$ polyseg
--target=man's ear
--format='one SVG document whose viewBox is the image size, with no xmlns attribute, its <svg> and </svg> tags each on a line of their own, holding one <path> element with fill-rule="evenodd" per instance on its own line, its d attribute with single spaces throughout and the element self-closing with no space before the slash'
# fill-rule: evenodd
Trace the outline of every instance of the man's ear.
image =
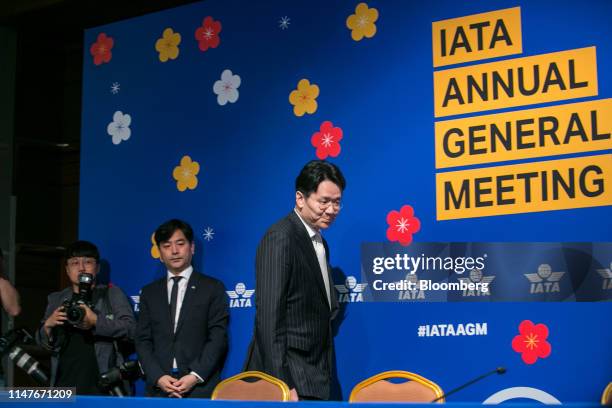
<svg viewBox="0 0 612 408">
<path fill-rule="evenodd" d="M 300 191 L 296 191 L 296 199 L 295 197 L 296 203 L 296 207 L 300 210 L 303 208 L 304 204 L 305 197 L 304 196 Z"/>
</svg>

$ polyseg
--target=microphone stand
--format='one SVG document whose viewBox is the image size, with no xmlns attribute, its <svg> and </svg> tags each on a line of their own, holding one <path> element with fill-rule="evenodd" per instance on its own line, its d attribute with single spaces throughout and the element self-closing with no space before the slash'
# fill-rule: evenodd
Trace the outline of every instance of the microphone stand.
<svg viewBox="0 0 612 408">
<path fill-rule="evenodd" d="M 491 375 L 496 373 L 501 375 L 506 373 L 506 368 L 502 367 L 499 367 L 494 370 L 477 377 L 466 383 L 454 389 L 431 401 L 432 403 L 444 399 L 449 396 L 487 377 Z"/>
</svg>

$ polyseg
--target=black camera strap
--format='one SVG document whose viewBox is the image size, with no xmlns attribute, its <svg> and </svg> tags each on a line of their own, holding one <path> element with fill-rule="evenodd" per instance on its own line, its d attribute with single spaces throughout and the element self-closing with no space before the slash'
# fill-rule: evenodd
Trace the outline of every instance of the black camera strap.
<svg viewBox="0 0 612 408">
<path fill-rule="evenodd" d="M 109 286 L 105 286 L 99 289 L 102 291 L 101 296 L 105 311 L 105 318 L 110 314 L 114 317 L 112 306 L 110 301 L 109 290 Z M 113 338 L 112 342 L 116 357 L 116 364 L 122 364 L 124 360 L 123 354 L 121 352 L 118 345 L 117 340 Z"/>
<path fill-rule="evenodd" d="M 105 317 L 108 317 L 109 314 L 112 314 L 114 320 L 114 314 L 110 300 L 109 290 L 110 288 L 106 285 L 103 289 L 102 297 L 102 301 L 106 312 Z M 115 353 L 115 366 L 117 367 L 125 363 L 125 358 L 123 353 L 120 349 L 117 339 L 113 338 L 112 342 Z M 123 380 L 125 389 L 129 393 L 126 395 L 132 395 L 133 391 L 131 388 L 131 381 Z"/>
</svg>

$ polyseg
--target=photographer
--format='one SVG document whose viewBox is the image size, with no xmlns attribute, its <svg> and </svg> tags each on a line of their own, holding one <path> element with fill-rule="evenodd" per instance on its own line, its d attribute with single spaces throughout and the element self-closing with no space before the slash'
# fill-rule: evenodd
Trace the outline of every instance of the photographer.
<svg viewBox="0 0 612 408">
<path fill-rule="evenodd" d="M 0 248 L 0 303 L 2 304 L 2 308 L 10 317 L 16 317 L 21 311 L 18 292 L 8 279 L 4 272 L 4 258 L 2 250 Z M 0 358 L 0 387 L 5 386 L 5 382 L 2 362 Z M 3 317 L 1 312 L 0 315 L 0 324 Z M 1 323 L 0 325 L 0 329 L 2 327 Z"/>
<path fill-rule="evenodd" d="M 6 313 L 13 317 L 17 316 L 21 310 L 19 302 L 19 297 L 18 293 L 14 287 L 9 281 L 7 276 L 4 273 L 4 258 L 2 250 L 0 248 L 0 299 L 2 306 Z"/>
<path fill-rule="evenodd" d="M 130 303 L 124 293 L 116 286 L 96 285 L 95 278 L 100 268 L 99 263 L 100 257 L 96 245 L 86 241 L 77 241 L 66 249 L 66 270 L 72 286 L 61 291 L 52 293 L 48 297 L 48 303 L 42 325 L 36 335 L 38 343 L 53 352 L 51 360 L 51 386 L 76 387 L 77 394 L 103 394 L 97 385 L 100 374 L 124 362 L 119 343 L 132 343 L 136 324 Z"/>
</svg>

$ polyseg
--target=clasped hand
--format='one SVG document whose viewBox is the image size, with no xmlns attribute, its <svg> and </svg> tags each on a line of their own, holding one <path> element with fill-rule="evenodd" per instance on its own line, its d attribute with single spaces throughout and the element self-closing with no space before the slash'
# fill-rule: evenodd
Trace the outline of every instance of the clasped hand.
<svg viewBox="0 0 612 408">
<path fill-rule="evenodd" d="M 193 374 L 188 374 L 178 379 L 177 379 L 169 375 L 165 375 L 159 378 L 157 382 L 158 387 L 163 391 L 167 393 L 169 397 L 177 398 L 181 398 L 194 387 L 198 380 Z"/>
</svg>

